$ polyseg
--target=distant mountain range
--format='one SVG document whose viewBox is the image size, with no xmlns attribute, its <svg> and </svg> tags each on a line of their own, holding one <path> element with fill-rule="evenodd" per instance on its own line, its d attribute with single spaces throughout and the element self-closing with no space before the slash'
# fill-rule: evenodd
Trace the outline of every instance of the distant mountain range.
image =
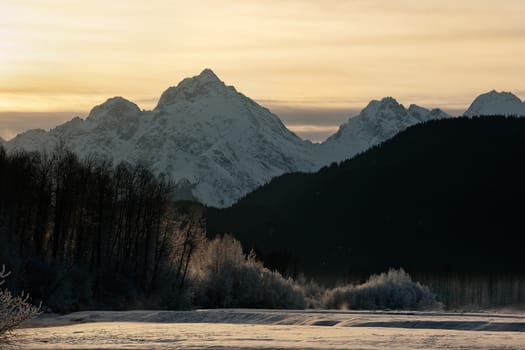
<svg viewBox="0 0 525 350">
<path fill-rule="evenodd" d="M 384 141 L 412 125 L 434 119 L 451 118 L 439 109 L 430 110 L 414 105 L 407 109 L 391 97 L 372 102 L 356 116 L 352 117 L 333 135 L 320 145 L 303 140 L 287 129 L 276 115 L 224 83 L 210 70 L 206 69 L 197 76 L 183 80 L 175 87 L 170 87 L 162 94 L 156 107 L 151 111 L 143 111 L 135 104 L 121 97 L 114 97 L 93 108 L 85 120 L 77 117 L 49 131 L 39 129 L 27 131 L 6 142 L 0 141 L 8 152 L 20 149 L 31 151 L 51 150 L 60 142 L 82 157 L 89 155 L 113 159 L 114 164 L 123 161 L 132 163 L 143 162 L 156 172 L 168 174 L 175 183 L 177 198 L 197 200 L 210 206 L 227 207 L 246 194 L 281 174 L 298 171 L 311 172 L 335 161 L 341 161 Z M 465 115 L 509 114 L 525 114 L 522 101 L 511 93 L 498 93 L 493 91 L 476 99 Z"/>
<path fill-rule="evenodd" d="M 412 273 L 429 274 L 466 273 L 471 275 L 492 273 L 497 274 L 525 273 L 523 261 L 523 214 L 525 210 L 525 118 L 498 117 L 452 118 L 427 122 L 408 128 L 387 141 L 343 162 L 322 168 L 319 172 L 286 174 L 276 178 L 226 209 L 208 208 L 207 224 L 209 236 L 228 232 L 240 239 L 246 249 L 254 249 L 267 266 L 292 274 L 304 273 L 319 280 L 333 281 L 355 277 L 362 277 L 394 267 L 403 267 Z"/>
<path fill-rule="evenodd" d="M 204 70 L 200 75 L 182 81 L 175 87 L 168 88 L 161 96 L 157 106 L 151 111 L 142 111 L 133 103 L 121 97 L 111 98 L 101 105 L 93 108 L 85 120 L 76 118 L 47 132 L 43 130 L 32 130 L 19 135 L 5 145 L 8 151 L 20 148 L 31 151 L 38 150 L 52 150 L 59 140 L 63 140 L 70 149 L 81 156 L 111 157 L 115 163 L 123 161 L 145 163 L 156 172 L 169 174 L 177 185 L 177 198 L 196 199 L 207 204 L 221 207 L 230 205 L 237 199 L 278 175 L 294 171 L 312 171 L 319 167 L 313 154 L 314 144 L 302 140 L 284 126 L 278 117 L 218 79 L 211 70 Z"/>
</svg>

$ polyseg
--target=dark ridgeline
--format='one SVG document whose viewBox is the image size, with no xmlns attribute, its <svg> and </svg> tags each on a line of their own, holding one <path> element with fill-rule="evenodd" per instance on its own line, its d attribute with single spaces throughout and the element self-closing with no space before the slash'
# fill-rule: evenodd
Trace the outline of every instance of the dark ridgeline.
<svg viewBox="0 0 525 350">
<path fill-rule="evenodd" d="M 384 271 L 390 267 L 403 267 L 413 276 L 434 286 L 451 303 L 469 300 L 466 295 L 475 294 L 480 301 L 497 300 L 502 302 L 507 296 L 497 296 L 496 287 L 506 288 L 525 304 L 525 284 L 516 280 L 514 276 L 525 275 L 523 256 L 525 197 L 525 118 L 494 117 L 458 118 L 428 122 L 410 128 L 391 139 L 347 161 L 324 168 L 313 174 L 294 173 L 281 176 L 248 195 L 230 208 L 220 210 L 209 208 L 207 218 L 208 235 L 229 232 L 240 240 L 247 249 L 253 248 L 266 265 L 289 274 L 302 273 L 328 283 L 345 280 L 362 279 L 372 273 Z M 446 297 L 445 290 L 456 284 L 470 289 Z"/>
</svg>

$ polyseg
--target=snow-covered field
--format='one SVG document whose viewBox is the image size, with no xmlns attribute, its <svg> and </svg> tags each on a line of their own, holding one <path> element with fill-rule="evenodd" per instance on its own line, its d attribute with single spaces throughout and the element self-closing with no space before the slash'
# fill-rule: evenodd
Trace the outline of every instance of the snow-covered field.
<svg viewBox="0 0 525 350">
<path fill-rule="evenodd" d="M 411 312 L 302 311 L 247 310 L 204 310 L 184 312 L 162 311 L 98 312 L 80 312 L 62 316 L 44 315 L 25 324 L 25 328 L 17 330 L 15 334 L 17 347 L 23 349 L 525 349 L 525 314 L 478 313 Z"/>
</svg>

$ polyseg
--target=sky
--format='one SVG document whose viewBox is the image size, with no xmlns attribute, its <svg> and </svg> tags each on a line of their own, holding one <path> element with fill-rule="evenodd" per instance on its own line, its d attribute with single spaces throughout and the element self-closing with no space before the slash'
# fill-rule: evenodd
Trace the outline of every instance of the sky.
<svg viewBox="0 0 525 350">
<path fill-rule="evenodd" d="M 197 75 L 205 68 L 210 68 L 225 82 L 279 115 L 287 126 L 304 138 L 320 141 L 372 100 L 391 95 L 405 105 L 415 103 L 429 108 L 440 107 L 454 114 L 463 112 L 476 96 L 493 89 L 512 92 L 525 99 L 525 0 L 194 0 L 190 1 L 176 0 L 0 0 L 0 137 L 7 139 L 28 128 L 49 128 L 77 115 L 85 117 L 91 108 L 113 96 L 123 96 L 145 109 L 153 108 L 162 92 L 186 77 Z"/>
</svg>

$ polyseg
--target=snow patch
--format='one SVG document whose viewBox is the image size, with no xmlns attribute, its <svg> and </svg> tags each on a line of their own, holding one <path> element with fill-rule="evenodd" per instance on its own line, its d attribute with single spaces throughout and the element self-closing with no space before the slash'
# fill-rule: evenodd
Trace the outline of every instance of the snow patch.
<svg viewBox="0 0 525 350">
<path fill-rule="evenodd" d="M 399 349 L 522 349 L 525 342 L 524 322 L 525 316 L 521 315 L 394 312 L 303 311 L 221 309 L 183 312 L 169 311 L 83 312 L 60 316 L 45 316 L 32 322 L 28 327 L 46 327 L 15 330 L 16 342 L 24 349 L 174 349 Z"/>
</svg>

